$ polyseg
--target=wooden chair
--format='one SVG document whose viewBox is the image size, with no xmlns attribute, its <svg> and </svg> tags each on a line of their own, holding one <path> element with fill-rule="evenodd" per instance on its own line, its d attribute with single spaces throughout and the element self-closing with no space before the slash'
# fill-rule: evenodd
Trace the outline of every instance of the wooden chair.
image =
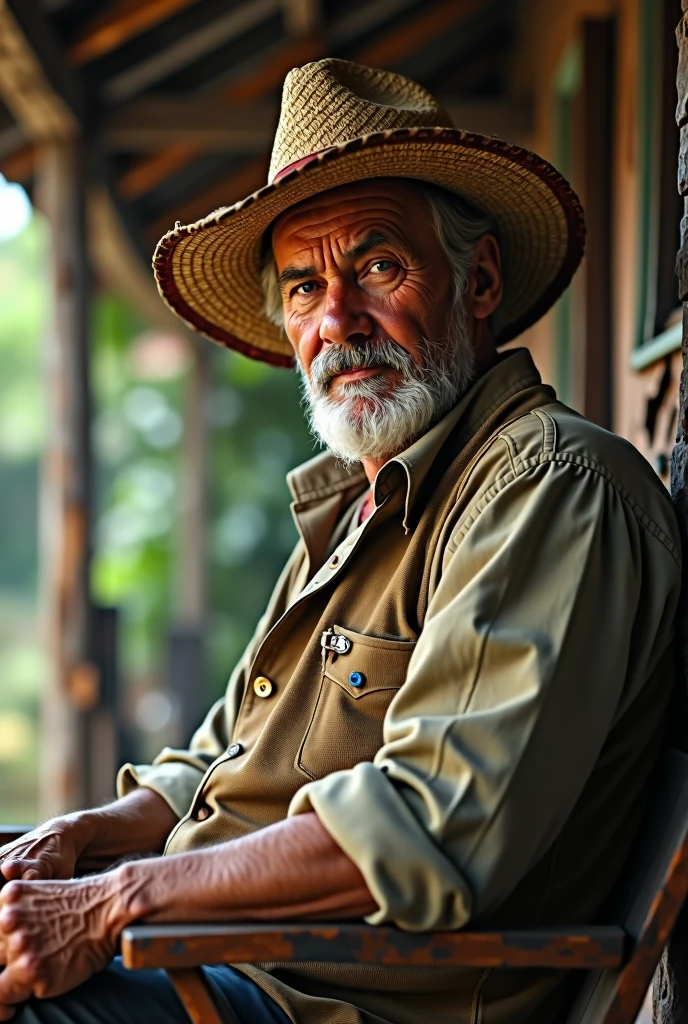
<svg viewBox="0 0 688 1024">
<path fill-rule="evenodd" d="M 575 1002 L 557 1024 L 634 1024 L 657 965 L 688 892 L 688 756 L 674 750 L 666 751 L 658 771 L 654 796 L 633 855 L 619 887 L 618 905 L 609 925 L 500 932 L 468 931 L 417 934 L 386 927 L 333 923 L 135 925 L 124 929 L 120 940 L 124 965 L 131 970 L 165 968 L 194 1024 L 223 1024 L 199 966 L 227 963 L 298 962 L 363 963 L 391 965 L 566 969 L 586 972 Z"/>
</svg>

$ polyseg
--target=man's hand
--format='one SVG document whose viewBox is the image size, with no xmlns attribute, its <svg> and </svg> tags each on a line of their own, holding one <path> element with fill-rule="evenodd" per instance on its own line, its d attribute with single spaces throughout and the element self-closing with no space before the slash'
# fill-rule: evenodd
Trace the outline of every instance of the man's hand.
<svg viewBox="0 0 688 1024">
<path fill-rule="evenodd" d="M 120 859 L 133 854 L 161 853 L 166 839 L 178 819 L 161 796 L 149 789 L 141 788 L 105 807 L 95 810 L 77 812 L 51 820 L 24 836 L 0 848 L 0 887 L 5 881 L 22 880 L 56 880 L 72 878 L 76 870 L 85 871 L 103 870 Z"/>
<path fill-rule="evenodd" d="M 77 860 L 88 840 L 83 830 L 78 828 L 75 821 L 69 817 L 53 819 L 22 837 L 0 848 L 0 882 L 16 880 L 44 880 L 72 878 Z"/>
<path fill-rule="evenodd" d="M 0 1022 L 14 1017 L 16 1005 L 31 997 L 46 998 L 59 995 L 81 983 L 106 966 L 115 954 L 118 933 L 130 919 L 123 910 L 125 902 L 118 873 L 114 872 L 95 877 L 73 881 L 13 881 L 0 890 L 0 963 L 6 967 L 0 974 Z"/>
</svg>

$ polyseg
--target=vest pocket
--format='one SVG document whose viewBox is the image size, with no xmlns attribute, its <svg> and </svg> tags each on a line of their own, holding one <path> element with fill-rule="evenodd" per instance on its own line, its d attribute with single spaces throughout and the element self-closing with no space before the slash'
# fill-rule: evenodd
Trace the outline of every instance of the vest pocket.
<svg viewBox="0 0 688 1024">
<path fill-rule="evenodd" d="M 359 762 L 372 761 L 383 741 L 383 723 L 389 704 L 405 681 L 410 657 L 416 645 L 413 641 L 390 640 L 358 633 L 335 625 L 334 632 L 346 637 L 352 645 L 347 653 L 327 652 L 315 706 L 297 756 L 296 766 L 311 778 L 320 778 L 334 771 L 351 768 Z"/>
</svg>

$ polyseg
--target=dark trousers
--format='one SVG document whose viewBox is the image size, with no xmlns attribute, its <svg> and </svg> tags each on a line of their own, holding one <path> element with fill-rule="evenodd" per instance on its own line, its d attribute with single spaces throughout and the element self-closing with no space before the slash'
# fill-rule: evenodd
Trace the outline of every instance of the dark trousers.
<svg viewBox="0 0 688 1024">
<path fill-rule="evenodd" d="M 72 991 L 54 999 L 44 1000 L 32 999 L 18 1010 L 13 1024 L 189 1024 L 189 1019 L 171 983 L 163 971 L 127 971 L 117 958 L 107 969 Z M 223 1018 L 229 1024 L 289 1024 L 289 1019 L 277 1004 L 246 976 L 229 965 L 203 968 L 212 988 L 214 999 Z"/>
</svg>

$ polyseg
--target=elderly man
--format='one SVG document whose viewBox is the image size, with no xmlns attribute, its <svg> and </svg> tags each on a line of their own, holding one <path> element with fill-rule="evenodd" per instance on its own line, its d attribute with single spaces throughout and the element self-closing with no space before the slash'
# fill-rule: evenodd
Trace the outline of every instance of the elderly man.
<svg viewBox="0 0 688 1024">
<path fill-rule="evenodd" d="M 49 822 L 0 853 L 6 885 L 0 895 L 0 1017 L 27 1022 L 178 1022 L 185 1016 L 167 980 L 154 973 L 130 976 L 112 961 L 120 929 L 131 921 L 358 918 L 414 930 L 590 923 L 610 892 L 637 830 L 651 768 L 662 741 L 671 684 L 673 619 L 680 585 L 679 537 L 667 494 L 634 448 L 566 409 L 542 383 L 527 351 L 496 351 L 546 311 L 567 285 L 582 255 L 583 214 L 567 183 L 544 161 L 511 145 L 453 130 L 430 95 L 403 77 L 329 59 L 291 72 L 287 78 L 269 185 L 247 200 L 166 235 L 156 251 L 155 269 L 162 296 L 187 322 L 217 341 L 269 362 L 299 364 L 314 431 L 329 449 L 289 477 L 300 538 L 241 664 L 187 750 L 164 750 L 153 765 L 123 767 L 116 803 Z M 206 968 L 214 996 L 232 1020 L 305 1024 L 552 1023 L 567 1009 L 572 979 L 559 972 L 312 965 Z M 133 854 L 163 854 L 75 880 L 71 877 Z"/>
</svg>

